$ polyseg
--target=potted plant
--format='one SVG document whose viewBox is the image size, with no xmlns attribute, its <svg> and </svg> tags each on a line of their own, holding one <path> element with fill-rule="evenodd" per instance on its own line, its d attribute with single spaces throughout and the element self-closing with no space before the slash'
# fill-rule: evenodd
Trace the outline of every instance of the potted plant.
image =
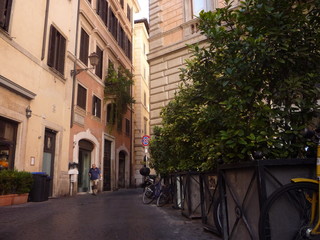
<svg viewBox="0 0 320 240">
<path fill-rule="evenodd" d="M 14 192 L 16 188 L 15 176 L 15 171 L 11 170 L 1 170 L 0 173 L 0 206 L 7 206 L 12 204 L 13 198 L 13 197 L 18 194 L 14 194 Z"/>
<path fill-rule="evenodd" d="M 13 204 L 19 204 L 26 203 L 28 199 L 29 193 L 31 190 L 31 189 L 33 182 L 33 177 L 31 173 L 24 171 L 16 171 L 15 178 L 16 186 L 15 193 L 17 194 L 13 199 Z"/>
<path fill-rule="evenodd" d="M 26 203 L 28 199 L 28 196 L 32 186 L 33 182 L 33 177 L 31 173 L 23 171 L 11 170 L 1 170 L 0 173 L 0 206 L 8 206 L 14 204 L 19 204 Z"/>
</svg>

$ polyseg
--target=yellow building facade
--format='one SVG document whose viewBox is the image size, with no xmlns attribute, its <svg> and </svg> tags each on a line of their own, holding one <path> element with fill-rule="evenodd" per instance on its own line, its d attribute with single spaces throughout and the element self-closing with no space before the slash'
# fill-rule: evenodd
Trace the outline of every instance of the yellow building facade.
<svg viewBox="0 0 320 240">
<path fill-rule="evenodd" d="M 150 52 L 148 56 L 150 67 L 150 121 L 151 127 L 162 124 L 160 114 L 161 110 L 169 101 L 173 99 L 175 93 L 178 89 L 178 86 L 181 82 L 179 77 L 181 68 L 185 66 L 185 59 L 189 58 L 190 54 L 187 45 L 198 43 L 205 43 L 206 39 L 202 36 L 198 30 L 198 21 L 196 17 L 201 10 L 209 11 L 213 11 L 218 7 L 223 6 L 223 1 L 219 0 L 150 0 L 149 8 L 150 14 Z M 233 2 L 236 6 L 237 1 Z"/>
<path fill-rule="evenodd" d="M 149 104 L 150 100 L 149 87 L 149 64 L 147 60 L 147 55 L 149 52 L 149 33 L 148 35 L 149 25 L 147 19 L 141 19 L 139 20 L 135 20 L 134 33 L 134 65 L 135 69 L 134 76 L 134 96 L 135 100 L 134 111 L 134 155 L 133 174 L 135 186 L 139 186 L 143 181 L 143 177 L 140 173 L 140 169 L 146 165 L 147 158 L 149 157 L 148 150 L 148 146 L 143 146 L 142 141 L 143 136 L 149 136 L 150 134 L 149 126 L 150 122 L 150 117 Z"/>
<path fill-rule="evenodd" d="M 133 14 L 140 9 L 136 0 L 83 0 L 71 1 L 57 0 L 53 1 L 47 0 L 34 5 L 30 1 L 0 0 L 0 169 L 16 169 L 32 172 L 45 172 L 50 178 L 50 196 L 63 196 L 78 192 L 89 192 L 88 186 L 79 188 L 80 173 L 71 181 L 70 166 L 79 166 L 81 158 L 88 166 L 95 162 L 102 171 L 108 182 L 101 181 L 100 190 L 110 190 L 130 186 L 132 178 L 133 146 L 132 110 L 128 109 L 122 124 L 124 130 L 109 132 L 107 120 L 107 104 L 104 100 L 104 81 L 109 63 L 126 68 L 133 72 L 132 54 L 133 22 Z M 100 62 L 93 70 L 88 59 L 92 51 L 99 54 Z M 87 168 L 79 169 L 79 172 L 87 176 Z M 106 160 L 110 165 L 105 169 Z"/>
</svg>

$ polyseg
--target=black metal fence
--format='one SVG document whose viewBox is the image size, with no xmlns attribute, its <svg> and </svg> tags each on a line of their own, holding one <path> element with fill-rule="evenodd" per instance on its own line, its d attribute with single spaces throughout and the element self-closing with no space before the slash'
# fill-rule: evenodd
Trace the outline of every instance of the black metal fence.
<svg viewBox="0 0 320 240">
<path fill-rule="evenodd" d="M 305 159 L 288 159 L 286 160 L 268 160 L 256 161 L 249 163 L 244 163 L 236 165 L 230 165 L 222 166 L 219 171 L 219 176 L 221 180 L 219 186 L 221 192 L 221 196 L 225 196 L 221 201 L 223 212 L 223 239 L 227 240 L 236 239 L 256 240 L 259 239 L 259 231 L 258 226 L 261 209 L 270 194 L 282 185 L 289 183 L 292 178 L 298 177 L 315 178 L 315 160 Z"/>
<path fill-rule="evenodd" d="M 175 192 L 174 196 L 173 207 L 179 209 L 184 216 L 191 219 L 196 218 L 202 218 L 203 228 L 223 237 L 224 240 L 242 239 L 251 240 L 255 240 L 259 239 L 259 231 L 258 226 L 261 208 L 273 191 L 285 184 L 289 183 L 291 179 L 296 177 L 305 178 L 315 178 L 315 159 L 286 159 L 284 160 L 265 160 L 255 161 L 247 163 L 235 164 L 221 166 L 217 172 L 185 172 L 172 174 L 167 180 L 174 186 Z"/>
</svg>

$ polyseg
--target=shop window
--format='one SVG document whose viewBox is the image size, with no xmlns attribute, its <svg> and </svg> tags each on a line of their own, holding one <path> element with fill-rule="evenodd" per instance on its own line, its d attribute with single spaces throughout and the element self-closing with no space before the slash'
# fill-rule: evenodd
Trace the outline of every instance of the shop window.
<svg viewBox="0 0 320 240">
<path fill-rule="evenodd" d="M 18 124 L 16 122 L 3 118 L 0 117 L 0 169 L 14 169 L 14 158 L 16 143 L 16 139 Z"/>
</svg>

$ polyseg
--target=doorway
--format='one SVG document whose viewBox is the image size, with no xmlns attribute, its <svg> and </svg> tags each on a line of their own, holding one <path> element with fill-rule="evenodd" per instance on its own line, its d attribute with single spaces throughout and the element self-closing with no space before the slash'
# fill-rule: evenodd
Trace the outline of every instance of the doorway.
<svg viewBox="0 0 320 240">
<path fill-rule="evenodd" d="M 52 130 L 48 129 L 45 129 L 44 148 L 42 164 L 42 172 L 45 172 L 51 180 L 50 179 L 49 196 L 52 196 L 53 185 L 54 169 L 55 146 L 56 136 L 56 132 Z"/>
<path fill-rule="evenodd" d="M 79 163 L 78 186 L 78 192 L 89 192 L 90 185 L 90 181 L 88 173 L 91 165 L 91 153 L 94 147 L 94 146 L 91 142 L 84 140 L 80 140 L 79 143 Z"/>
<path fill-rule="evenodd" d="M 119 170 L 118 187 L 121 188 L 125 188 L 125 159 L 126 155 L 124 151 L 120 151 L 119 154 Z"/>
<path fill-rule="evenodd" d="M 104 145 L 104 156 L 103 173 L 103 191 L 110 191 L 111 189 L 111 148 L 112 142 L 107 140 L 105 140 Z"/>
</svg>

